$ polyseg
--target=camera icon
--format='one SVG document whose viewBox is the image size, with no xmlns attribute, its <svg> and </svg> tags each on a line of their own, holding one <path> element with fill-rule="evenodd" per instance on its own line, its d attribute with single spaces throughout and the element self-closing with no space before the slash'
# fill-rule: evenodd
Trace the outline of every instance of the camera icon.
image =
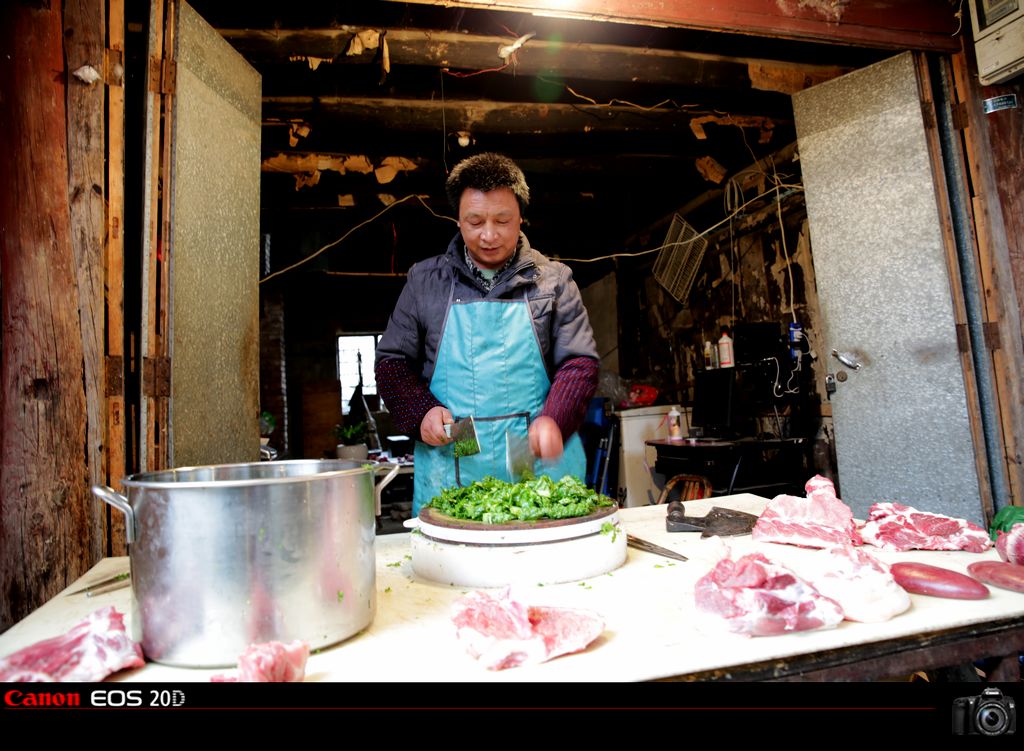
<svg viewBox="0 0 1024 751">
<path fill-rule="evenodd" d="M 1003 695 L 999 688 L 985 688 L 979 696 L 957 698 L 953 700 L 952 715 L 952 730 L 954 735 L 976 734 L 987 735 L 1007 735 L 1014 734 L 1016 729 L 1016 712 L 1014 699 Z"/>
</svg>

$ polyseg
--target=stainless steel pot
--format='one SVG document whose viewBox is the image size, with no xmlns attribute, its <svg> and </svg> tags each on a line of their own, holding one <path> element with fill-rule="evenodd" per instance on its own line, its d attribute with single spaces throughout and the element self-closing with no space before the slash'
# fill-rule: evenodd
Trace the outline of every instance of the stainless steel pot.
<svg viewBox="0 0 1024 751">
<path fill-rule="evenodd" d="M 184 468 L 133 475 L 124 480 L 127 498 L 99 485 L 92 492 L 125 514 L 133 596 L 132 634 L 148 658 L 164 664 L 189 667 L 230 667 L 251 643 L 304 639 L 313 649 L 337 643 L 370 625 L 375 612 L 375 523 L 380 505 L 380 493 L 400 469 L 395 465 L 372 466 L 350 461 L 303 460 Z M 376 472 L 383 468 L 392 470 L 374 486 Z"/>
</svg>

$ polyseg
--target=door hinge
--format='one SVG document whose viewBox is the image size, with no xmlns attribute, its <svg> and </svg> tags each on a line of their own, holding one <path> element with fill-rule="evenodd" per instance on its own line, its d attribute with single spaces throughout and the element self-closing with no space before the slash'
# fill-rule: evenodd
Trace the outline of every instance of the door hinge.
<svg viewBox="0 0 1024 751">
<path fill-rule="evenodd" d="M 954 129 L 961 131 L 965 130 L 969 125 L 969 120 L 967 102 L 959 102 L 952 105 L 951 114 L 951 118 Z"/>
<path fill-rule="evenodd" d="M 149 57 L 148 81 L 147 90 L 154 93 L 160 93 L 161 87 L 162 59 L 158 57 Z"/>
<path fill-rule="evenodd" d="M 926 130 L 934 130 L 936 127 L 936 118 L 932 102 L 921 100 L 921 109 L 924 123 Z"/>
<path fill-rule="evenodd" d="M 143 358 L 143 394 L 148 397 L 170 397 L 170 359 L 166 357 Z"/>
<path fill-rule="evenodd" d="M 176 75 L 176 62 L 172 59 L 164 59 L 157 57 L 151 57 L 149 63 L 148 90 L 153 93 L 170 94 L 175 93 Z"/>
<path fill-rule="evenodd" d="M 997 322 L 985 322 L 982 324 L 985 342 L 987 349 L 991 351 L 999 350 L 1001 347 L 1001 339 L 1000 330 Z"/>
<path fill-rule="evenodd" d="M 174 94 L 176 89 L 176 61 L 173 59 L 165 59 L 163 62 L 161 94 Z"/>
<path fill-rule="evenodd" d="M 105 359 L 105 396 L 109 397 L 114 396 L 123 396 L 124 392 L 124 358 L 121 356 L 107 356 Z"/>
<path fill-rule="evenodd" d="M 966 323 L 961 323 L 955 325 L 958 353 L 970 353 L 970 342 L 968 329 Z"/>
</svg>

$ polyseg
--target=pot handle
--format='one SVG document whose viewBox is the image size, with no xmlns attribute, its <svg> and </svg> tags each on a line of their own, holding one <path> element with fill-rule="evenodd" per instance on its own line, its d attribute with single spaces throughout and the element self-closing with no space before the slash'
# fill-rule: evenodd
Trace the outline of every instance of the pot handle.
<svg viewBox="0 0 1024 751">
<path fill-rule="evenodd" d="M 126 520 L 126 540 L 128 544 L 134 543 L 136 539 L 135 530 L 135 518 L 133 510 L 125 497 L 117 493 L 107 486 L 96 485 L 92 487 L 92 491 L 96 496 L 110 505 L 124 513 Z"/>
<path fill-rule="evenodd" d="M 376 485 L 374 493 L 375 497 L 375 515 L 380 517 L 381 511 L 381 495 L 383 490 L 393 479 L 397 474 L 401 467 L 399 464 L 388 464 L 378 464 L 374 470 L 391 467 L 391 471 Z"/>
</svg>

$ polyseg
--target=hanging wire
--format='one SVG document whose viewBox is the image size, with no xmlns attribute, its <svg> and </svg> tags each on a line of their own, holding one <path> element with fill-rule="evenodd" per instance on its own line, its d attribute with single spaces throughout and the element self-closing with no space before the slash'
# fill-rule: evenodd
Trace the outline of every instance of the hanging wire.
<svg viewBox="0 0 1024 751">
<path fill-rule="evenodd" d="M 396 206 L 414 199 L 419 201 L 427 211 L 436 217 L 458 223 L 454 218 L 438 214 L 429 207 L 420 195 L 411 194 L 390 204 L 373 216 L 361 222 L 346 232 L 339 238 L 325 245 L 310 255 L 297 262 L 264 277 L 258 282 L 261 284 L 275 277 L 295 269 L 309 262 L 331 248 L 341 243 L 357 230 L 374 221 L 382 215 Z"/>
<path fill-rule="evenodd" d="M 563 262 L 589 263 L 623 257 L 636 257 L 658 252 L 677 243 L 668 243 L 648 250 L 629 253 L 615 253 L 588 259 L 552 256 L 553 259 Z M 688 242 L 692 242 L 707 235 L 728 222 L 735 216 L 742 212 L 749 205 L 776 191 L 777 186 L 757 195 L 740 205 L 728 216 L 691 238 Z M 782 185 L 788 188 L 802 190 L 802 185 Z"/>
<path fill-rule="evenodd" d="M 444 82 L 444 71 L 447 69 L 441 68 L 440 87 L 442 110 L 442 160 L 446 177 L 449 173 L 446 160 L 447 150 L 447 135 L 445 105 Z"/>
</svg>

